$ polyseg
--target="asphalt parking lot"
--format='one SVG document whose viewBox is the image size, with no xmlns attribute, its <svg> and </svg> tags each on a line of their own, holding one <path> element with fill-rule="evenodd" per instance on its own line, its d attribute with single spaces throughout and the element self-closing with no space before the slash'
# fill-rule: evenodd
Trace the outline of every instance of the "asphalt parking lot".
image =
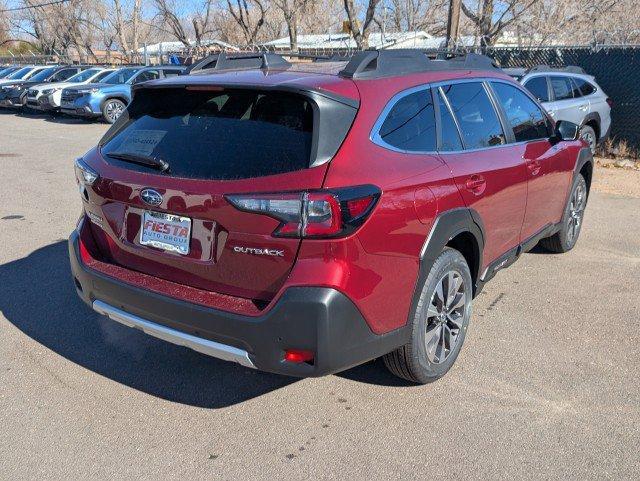
<svg viewBox="0 0 640 481">
<path fill-rule="evenodd" d="M 328 378 L 299 380 L 256 372 L 153 339 L 98 316 L 77 299 L 69 273 L 66 240 L 81 210 L 73 175 L 73 160 L 92 146 L 106 129 L 104 124 L 0 113 L 0 440 L 0 479 L 84 479 L 88 478 L 191 479 L 402 479 L 447 477 L 453 479 L 638 479 L 640 475 L 640 199 L 595 192 L 590 199 L 582 236 L 575 250 L 562 256 L 534 251 L 491 281 L 476 302 L 469 333 L 458 362 L 447 376 L 430 386 L 408 386 L 387 373 L 379 360 Z"/>
</svg>

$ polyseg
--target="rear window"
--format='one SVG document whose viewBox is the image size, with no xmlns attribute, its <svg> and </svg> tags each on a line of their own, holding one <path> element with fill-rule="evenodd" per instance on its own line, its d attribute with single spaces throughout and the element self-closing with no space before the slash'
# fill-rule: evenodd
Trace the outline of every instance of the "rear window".
<svg viewBox="0 0 640 481">
<path fill-rule="evenodd" d="M 146 167 L 111 158 L 108 153 L 124 153 L 158 158 L 170 163 L 170 175 L 179 177 L 226 180 L 249 178 L 278 174 L 308 168 L 310 164 L 313 124 L 313 107 L 306 97 L 291 93 L 248 90 L 190 91 L 183 89 L 142 89 L 137 93 L 134 101 L 101 142 L 101 150 L 107 162 L 130 169 L 147 171 Z"/>
<path fill-rule="evenodd" d="M 427 152 L 436 150 L 436 135 L 433 103 L 430 89 L 423 89 L 405 96 L 398 100 L 389 112 L 379 131 L 380 138 L 389 145 L 408 152 Z"/>
<path fill-rule="evenodd" d="M 593 85 L 586 81 L 582 79 L 578 78 L 574 78 L 573 80 L 578 89 L 579 89 L 581 96 L 586 96 L 591 94 L 595 92 L 597 90 L 596 89 Z"/>
</svg>

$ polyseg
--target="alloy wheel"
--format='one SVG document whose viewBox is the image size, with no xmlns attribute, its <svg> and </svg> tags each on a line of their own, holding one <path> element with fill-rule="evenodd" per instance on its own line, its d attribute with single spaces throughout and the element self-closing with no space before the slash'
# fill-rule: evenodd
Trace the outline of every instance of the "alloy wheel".
<svg viewBox="0 0 640 481">
<path fill-rule="evenodd" d="M 427 315 L 425 343 L 427 356 L 430 362 L 437 364 L 444 362 L 452 352 L 459 339 L 466 311 L 467 299 L 467 290 L 462 275 L 453 269 L 444 274 L 437 284 L 429 304 Z"/>
<path fill-rule="evenodd" d="M 113 101 L 107 104 L 106 109 L 106 115 L 109 121 L 113 122 L 118 119 L 118 118 L 122 113 L 124 109 L 122 103 Z"/>
<path fill-rule="evenodd" d="M 567 239 L 570 244 L 574 242 L 578 235 L 582 224 L 582 219 L 586 205 L 586 188 L 583 182 L 578 183 L 571 196 L 569 210 L 569 216 L 567 220 Z"/>
</svg>

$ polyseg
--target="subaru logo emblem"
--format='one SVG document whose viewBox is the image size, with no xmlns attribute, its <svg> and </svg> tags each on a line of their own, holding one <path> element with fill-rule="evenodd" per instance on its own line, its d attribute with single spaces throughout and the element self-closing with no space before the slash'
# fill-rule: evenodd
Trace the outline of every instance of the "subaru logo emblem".
<svg viewBox="0 0 640 481">
<path fill-rule="evenodd" d="M 163 203 L 163 198 L 160 193 L 153 189 L 148 188 L 143 190 L 142 190 L 140 195 L 142 200 L 146 203 L 153 206 L 158 206 Z"/>
</svg>

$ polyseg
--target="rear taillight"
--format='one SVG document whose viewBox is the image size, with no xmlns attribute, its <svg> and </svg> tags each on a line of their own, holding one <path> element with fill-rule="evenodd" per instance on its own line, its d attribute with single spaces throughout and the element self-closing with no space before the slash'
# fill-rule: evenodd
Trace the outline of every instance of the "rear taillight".
<svg viewBox="0 0 640 481">
<path fill-rule="evenodd" d="M 613 100 L 610 98 L 606 98 L 606 101 L 610 108 L 613 108 L 614 104 Z"/>
<path fill-rule="evenodd" d="M 342 237 L 351 233 L 364 222 L 373 209 L 381 192 L 376 186 L 367 185 L 363 186 L 336 189 L 278 193 L 229 195 L 225 198 L 234 206 L 242 211 L 266 215 L 282 222 L 272 234 L 278 237 L 292 237 L 315 238 Z"/>
</svg>

